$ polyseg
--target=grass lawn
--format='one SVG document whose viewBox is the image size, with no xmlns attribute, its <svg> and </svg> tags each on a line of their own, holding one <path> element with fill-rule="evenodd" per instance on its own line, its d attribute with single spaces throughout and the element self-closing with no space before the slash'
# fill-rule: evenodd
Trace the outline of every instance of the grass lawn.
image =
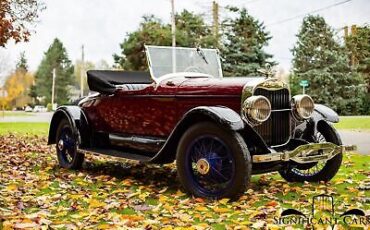
<svg viewBox="0 0 370 230">
<path fill-rule="evenodd" d="M 21 122 L 0 122 L 0 135 L 2 135 L 10 133 L 18 135 L 39 135 L 44 136 L 48 135 L 49 123 L 41 123 Z"/>
<path fill-rule="evenodd" d="M 341 116 L 340 118 L 340 122 L 333 125 L 338 129 L 348 129 L 361 130 L 359 129 L 365 130 L 369 130 L 370 132 L 370 116 L 351 116 L 345 117 L 347 116 Z"/>
</svg>

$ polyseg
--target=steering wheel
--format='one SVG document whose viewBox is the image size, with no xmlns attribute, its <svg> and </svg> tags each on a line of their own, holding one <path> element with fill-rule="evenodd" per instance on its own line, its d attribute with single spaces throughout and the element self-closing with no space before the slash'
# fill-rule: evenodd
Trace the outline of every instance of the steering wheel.
<svg viewBox="0 0 370 230">
<path fill-rule="evenodd" d="M 185 69 L 184 72 L 191 72 L 202 73 L 206 73 L 205 69 L 201 67 L 197 66 L 192 65 L 194 66 L 190 66 Z"/>
</svg>

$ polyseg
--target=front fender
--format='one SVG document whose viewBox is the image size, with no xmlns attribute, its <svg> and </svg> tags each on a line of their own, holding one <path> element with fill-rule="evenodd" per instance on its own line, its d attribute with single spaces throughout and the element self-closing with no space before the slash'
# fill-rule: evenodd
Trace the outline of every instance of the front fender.
<svg viewBox="0 0 370 230">
<path fill-rule="evenodd" d="M 195 123 L 207 121 L 215 122 L 226 129 L 234 131 L 238 131 L 244 129 L 244 123 L 240 115 L 231 109 L 226 107 L 216 106 L 200 106 L 195 108 L 194 108 L 187 112 L 178 123 L 161 149 L 151 160 L 150 162 L 155 163 L 170 163 L 174 161 L 176 157 L 176 151 L 177 145 L 181 137 L 186 130 Z"/>
<path fill-rule="evenodd" d="M 59 124 L 62 119 L 67 119 L 73 129 L 73 134 L 76 139 L 80 145 L 89 143 L 89 130 L 88 121 L 84 113 L 79 106 L 61 106 L 55 111 L 51 120 L 50 128 L 49 129 L 48 144 L 55 144 L 56 140 L 56 134 Z"/>
<path fill-rule="evenodd" d="M 339 121 L 339 117 L 337 113 L 335 111 L 328 107 L 324 105 L 320 104 L 315 104 L 315 106 L 314 111 L 316 112 L 316 116 L 315 119 L 324 120 L 334 123 L 338 123 Z"/>
<path fill-rule="evenodd" d="M 313 137 L 315 134 L 317 130 L 324 129 L 331 129 L 336 135 L 340 141 L 340 137 L 335 128 L 330 124 L 339 122 L 339 117 L 337 113 L 335 111 L 328 107 L 324 105 L 319 104 L 315 104 L 314 112 L 313 113 L 310 119 L 307 120 L 297 126 L 295 130 L 294 135 L 295 138 L 299 138 L 310 141 L 313 141 Z"/>
</svg>

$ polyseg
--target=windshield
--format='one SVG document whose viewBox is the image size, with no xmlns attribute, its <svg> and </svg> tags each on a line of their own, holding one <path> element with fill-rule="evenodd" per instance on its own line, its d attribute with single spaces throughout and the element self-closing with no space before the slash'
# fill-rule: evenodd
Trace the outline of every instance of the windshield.
<svg viewBox="0 0 370 230">
<path fill-rule="evenodd" d="M 149 67 L 153 78 L 157 79 L 162 76 L 170 73 L 189 72 L 194 72 L 199 73 L 208 74 L 214 77 L 222 77 L 222 71 L 218 53 L 219 52 L 215 49 L 188 48 L 178 47 L 150 46 L 146 46 L 147 56 L 149 63 Z"/>
</svg>

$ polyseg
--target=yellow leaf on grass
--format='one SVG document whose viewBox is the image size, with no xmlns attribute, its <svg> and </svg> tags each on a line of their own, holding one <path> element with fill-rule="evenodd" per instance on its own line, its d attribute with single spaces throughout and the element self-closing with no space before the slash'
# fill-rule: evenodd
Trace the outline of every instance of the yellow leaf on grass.
<svg viewBox="0 0 370 230">
<path fill-rule="evenodd" d="M 105 203 L 100 201 L 96 199 L 91 199 L 89 202 L 89 207 L 91 208 L 95 208 L 104 207 L 106 204 Z"/>
<path fill-rule="evenodd" d="M 186 195 L 186 194 L 179 190 L 178 189 L 175 195 L 178 196 L 182 196 Z"/>
<path fill-rule="evenodd" d="M 13 225 L 10 221 L 6 221 L 1 224 L 3 224 L 2 228 L 3 226 L 3 230 L 13 230 L 14 228 L 13 229 Z"/>
<path fill-rule="evenodd" d="M 220 200 L 219 199 L 219 203 L 226 205 L 230 199 L 226 198 L 224 198 Z"/>
<path fill-rule="evenodd" d="M 79 199 L 83 197 L 83 195 L 77 194 L 72 194 L 68 196 L 72 199 Z"/>
<path fill-rule="evenodd" d="M 128 192 L 126 190 L 118 189 L 116 191 L 115 189 L 112 193 L 112 194 L 119 193 L 123 193 Z"/>
<path fill-rule="evenodd" d="M 159 201 L 162 202 L 168 201 L 167 200 L 168 198 L 167 197 L 163 195 L 159 195 Z"/>
<path fill-rule="evenodd" d="M 220 213 L 225 213 L 230 211 L 230 209 L 226 208 L 220 208 L 216 207 L 212 209 L 215 210 L 213 211 Z"/>
<path fill-rule="evenodd" d="M 144 201 L 150 194 L 149 192 L 145 192 L 139 195 L 139 197 L 140 199 Z"/>
<path fill-rule="evenodd" d="M 5 188 L 9 191 L 14 191 L 18 189 L 16 188 L 18 188 L 16 184 L 11 184 L 9 185 Z"/>
<path fill-rule="evenodd" d="M 98 227 L 98 229 L 110 229 L 113 227 L 111 225 L 107 224 L 100 224 Z"/>
<path fill-rule="evenodd" d="M 198 211 L 208 211 L 208 209 L 206 207 L 202 206 L 199 206 L 195 207 L 195 210 Z"/>
<path fill-rule="evenodd" d="M 167 226 L 163 228 L 161 229 L 163 230 L 172 230 L 174 228 L 171 226 Z"/>
</svg>

